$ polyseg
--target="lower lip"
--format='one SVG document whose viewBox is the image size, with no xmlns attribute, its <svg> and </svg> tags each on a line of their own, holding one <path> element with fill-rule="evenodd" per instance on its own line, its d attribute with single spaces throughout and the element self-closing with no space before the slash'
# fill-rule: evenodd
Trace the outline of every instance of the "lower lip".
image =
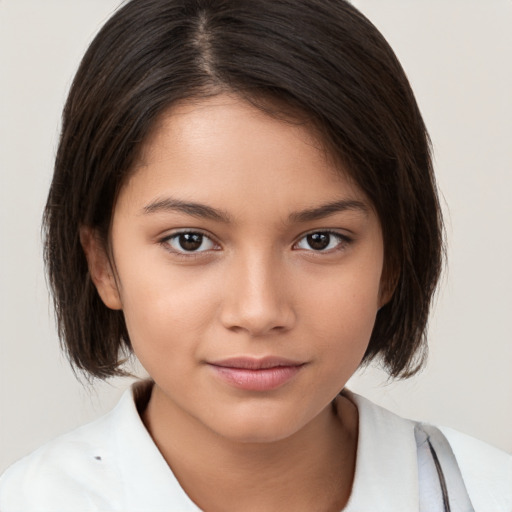
<svg viewBox="0 0 512 512">
<path fill-rule="evenodd" d="M 268 391 L 276 389 L 282 386 L 295 377 L 303 365 L 293 366 L 283 366 L 261 369 L 250 369 L 226 367 L 211 365 L 213 369 L 220 378 L 229 384 L 241 389 L 251 391 Z"/>
</svg>

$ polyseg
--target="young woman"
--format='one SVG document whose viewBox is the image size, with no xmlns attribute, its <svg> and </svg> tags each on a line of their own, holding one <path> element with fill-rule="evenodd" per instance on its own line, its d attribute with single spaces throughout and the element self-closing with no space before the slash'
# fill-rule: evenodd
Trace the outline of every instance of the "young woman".
<svg viewBox="0 0 512 512">
<path fill-rule="evenodd" d="M 403 70 L 380 33 L 356 10 L 344 0 L 131 0 L 110 19 L 88 49 L 69 94 L 52 184 L 45 212 L 46 259 L 59 322 L 59 331 L 73 365 L 99 379 L 122 373 L 124 356 L 133 351 L 152 378 L 130 389 L 110 414 L 50 443 L 11 467 L 0 479 L 1 511 L 166 510 L 247 511 L 486 510 L 506 511 L 512 509 L 512 461 L 508 455 L 458 433 L 401 419 L 343 388 L 359 365 L 380 357 L 392 377 L 410 377 L 421 365 L 429 307 L 441 268 L 442 225 L 426 130 Z"/>
</svg>

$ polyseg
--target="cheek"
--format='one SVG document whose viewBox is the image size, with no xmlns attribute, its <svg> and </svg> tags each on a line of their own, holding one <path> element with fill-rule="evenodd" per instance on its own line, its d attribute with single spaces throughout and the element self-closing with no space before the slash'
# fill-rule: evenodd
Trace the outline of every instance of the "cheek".
<svg viewBox="0 0 512 512">
<path fill-rule="evenodd" d="M 302 294 L 305 312 L 314 312 L 314 316 L 322 318 L 326 325 L 338 325 L 342 331 L 358 330 L 370 324 L 370 331 L 379 306 L 381 271 L 379 265 L 358 265 L 350 268 L 339 268 L 334 271 L 328 271 L 325 275 L 309 276 L 296 293 Z"/>
<path fill-rule="evenodd" d="M 319 395 L 334 396 L 340 392 L 360 365 L 368 346 L 377 313 L 376 302 L 377 291 L 366 294 L 360 291 L 348 294 L 335 290 L 323 301 L 317 301 L 311 306 L 315 308 L 315 313 L 309 318 L 314 319 L 314 324 L 310 325 L 309 330 L 315 342 L 314 356 L 317 363 L 317 372 L 315 380 Z"/>
<path fill-rule="evenodd" d="M 323 309 L 321 303 L 317 303 L 318 313 L 312 329 L 319 353 L 325 360 L 331 360 L 337 364 L 341 361 L 346 365 L 351 366 L 351 362 L 355 364 L 354 369 L 359 365 L 368 345 L 376 318 L 376 307 L 369 307 L 365 301 L 358 306 L 357 300 L 346 303 L 339 301 L 326 305 Z"/>
<path fill-rule="evenodd" d="M 364 265 L 357 269 L 337 269 L 335 273 L 331 273 L 329 278 L 317 279 L 311 279 L 304 288 L 310 293 L 303 292 L 303 299 L 301 309 L 301 316 L 308 325 L 308 330 L 324 348 L 321 352 L 327 357 L 333 357 L 338 365 L 340 359 L 347 363 L 351 360 L 355 365 L 354 370 L 358 365 L 369 343 L 379 305 L 380 275 L 379 266 L 372 266 Z"/>
<path fill-rule="evenodd" d="M 134 351 L 144 365 L 144 359 L 165 358 L 166 354 L 173 354 L 186 350 L 192 350 L 202 331 L 209 325 L 214 314 L 218 287 L 203 277 L 197 272 L 193 275 L 189 272 L 176 272 L 169 266 L 153 266 L 142 272 L 125 268 L 121 285 L 121 298 L 127 327 Z"/>
</svg>

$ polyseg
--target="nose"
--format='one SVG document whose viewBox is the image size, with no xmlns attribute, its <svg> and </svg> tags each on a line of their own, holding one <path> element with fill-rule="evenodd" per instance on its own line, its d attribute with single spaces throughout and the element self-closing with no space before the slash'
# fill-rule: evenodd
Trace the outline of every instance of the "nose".
<svg viewBox="0 0 512 512">
<path fill-rule="evenodd" d="M 229 267 L 224 285 L 223 295 L 224 299 L 221 307 L 220 318 L 224 327 L 232 331 L 244 331 L 253 336 L 261 336 L 289 330 L 294 326 L 296 318 L 293 306 L 293 295 L 286 284 L 286 273 L 283 268 L 269 257 L 251 255 L 251 257 L 241 258 Z"/>
</svg>

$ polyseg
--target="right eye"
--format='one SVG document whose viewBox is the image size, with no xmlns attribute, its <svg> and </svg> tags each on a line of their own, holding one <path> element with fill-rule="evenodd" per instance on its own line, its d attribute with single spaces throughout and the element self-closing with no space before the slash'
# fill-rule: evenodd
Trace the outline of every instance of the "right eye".
<svg viewBox="0 0 512 512">
<path fill-rule="evenodd" d="M 189 231 L 174 234 L 164 239 L 163 242 L 170 247 L 172 251 L 183 254 L 190 253 L 196 253 L 203 252 L 214 249 L 218 246 L 208 237 L 202 233 Z"/>
</svg>

